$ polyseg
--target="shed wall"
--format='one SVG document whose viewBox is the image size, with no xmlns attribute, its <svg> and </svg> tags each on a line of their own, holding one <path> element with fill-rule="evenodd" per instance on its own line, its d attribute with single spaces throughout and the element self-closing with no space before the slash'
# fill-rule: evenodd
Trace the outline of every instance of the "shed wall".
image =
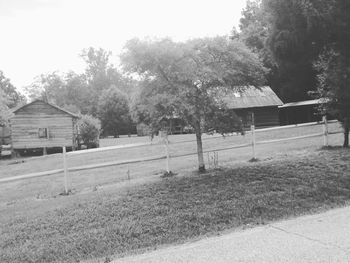
<svg viewBox="0 0 350 263">
<path fill-rule="evenodd" d="M 11 132 L 13 148 L 18 149 L 52 147 L 73 146 L 73 118 L 67 114 L 45 103 L 38 101 L 23 108 L 16 112 L 15 116 L 11 120 Z M 39 138 L 39 128 L 48 128 L 48 138 Z"/>
<path fill-rule="evenodd" d="M 242 118 L 243 122 L 246 127 L 249 127 L 251 123 L 251 112 L 254 112 L 255 120 L 255 126 L 260 128 L 267 127 L 278 126 L 280 125 L 279 118 L 277 105 L 273 107 L 261 107 L 255 108 L 241 109 L 235 110 L 236 114 Z"/>
</svg>

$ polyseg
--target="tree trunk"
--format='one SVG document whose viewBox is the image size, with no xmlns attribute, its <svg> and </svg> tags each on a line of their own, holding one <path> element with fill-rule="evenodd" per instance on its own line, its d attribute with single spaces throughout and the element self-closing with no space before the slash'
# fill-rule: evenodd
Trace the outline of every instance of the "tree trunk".
<svg viewBox="0 0 350 263">
<path fill-rule="evenodd" d="M 344 130 L 344 142 L 343 147 L 349 147 L 349 126 L 346 124 L 345 123 Z"/>
<path fill-rule="evenodd" d="M 205 168 L 203 152 L 202 141 L 202 135 L 200 129 L 197 128 L 196 131 L 197 150 L 198 160 L 199 170 L 200 174 L 201 172 L 205 172 Z"/>
</svg>

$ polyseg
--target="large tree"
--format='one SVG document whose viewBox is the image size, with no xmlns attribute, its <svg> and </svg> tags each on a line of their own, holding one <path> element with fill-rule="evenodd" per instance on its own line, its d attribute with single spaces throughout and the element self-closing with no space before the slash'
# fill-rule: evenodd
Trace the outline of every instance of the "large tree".
<svg viewBox="0 0 350 263">
<path fill-rule="evenodd" d="M 145 40 L 133 39 L 127 42 L 121 58 L 124 69 L 130 73 L 136 74 L 147 83 L 142 94 L 144 99 L 148 102 L 146 113 L 150 115 L 150 120 L 157 119 L 161 116 L 177 116 L 193 127 L 196 135 L 199 171 L 205 171 L 202 143 L 202 134 L 209 129 L 220 127 L 208 127 L 209 122 L 219 126 L 213 119 L 225 112 L 225 106 L 218 95 L 234 89 L 243 89 L 248 85 L 260 86 L 265 83 L 266 70 L 256 55 L 240 42 L 230 40 L 226 37 L 217 37 L 213 38 L 195 39 L 182 43 L 174 42 L 170 39 L 152 40 Z"/>
<path fill-rule="evenodd" d="M 309 99 L 308 91 L 316 89 L 317 83 L 317 70 L 313 67 L 313 63 L 318 57 L 326 41 L 325 35 L 328 29 L 327 24 L 324 19 L 329 3 L 334 1 L 312 0 L 249 0 L 246 7 L 242 13 L 242 17 L 240 21 L 240 32 L 234 31 L 233 38 L 239 38 L 254 52 L 258 53 L 265 66 L 270 69 L 270 73 L 267 75 L 268 83 L 281 98 L 286 102 Z"/>
<path fill-rule="evenodd" d="M 350 52 L 349 48 L 350 44 L 350 2 L 347 0 L 338 0 L 336 1 L 327 1 L 327 5 L 316 5 L 318 1 L 312 6 L 313 13 L 317 15 L 322 22 L 327 25 L 326 29 L 324 49 L 315 63 L 315 69 L 319 71 L 318 78 L 318 88 L 316 93 L 317 97 L 325 99 L 321 109 L 332 114 L 337 117 L 342 124 L 344 129 L 344 147 L 349 147 L 350 113 Z"/>
</svg>

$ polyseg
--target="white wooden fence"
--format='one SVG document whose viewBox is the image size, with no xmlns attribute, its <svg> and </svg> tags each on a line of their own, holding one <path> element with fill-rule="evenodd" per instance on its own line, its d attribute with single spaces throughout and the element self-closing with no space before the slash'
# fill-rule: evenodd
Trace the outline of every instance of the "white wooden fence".
<svg viewBox="0 0 350 263">
<path fill-rule="evenodd" d="M 323 117 L 323 121 L 275 127 L 255 130 L 253 123 L 250 132 L 252 135 L 252 141 L 249 143 L 224 147 L 219 149 L 203 150 L 204 153 L 214 152 L 247 147 L 252 147 L 252 158 L 256 159 L 256 149 L 257 145 L 281 142 L 323 136 L 324 140 L 324 146 L 328 146 L 328 136 L 331 134 L 341 133 L 337 132 L 330 133 L 328 130 L 328 123 L 335 123 L 338 121 L 328 121 Z M 69 172 L 86 170 L 104 167 L 139 163 L 144 162 L 150 162 L 165 159 L 165 169 L 167 172 L 171 172 L 170 165 L 170 158 L 177 158 L 189 156 L 198 154 L 194 152 L 184 154 L 174 155 L 169 155 L 169 147 L 167 138 L 164 138 L 163 141 L 165 150 L 164 155 L 149 157 L 151 158 L 144 158 L 122 161 L 116 161 L 73 167 L 67 167 L 67 159 L 69 156 L 86 154 L 97 152 L 107 151 L 124 148 L 142 147 L 149 144 L 144 143 L 120 146 L 115 146 L 71 152 L 66 153 L 66 148 L 63 146 L 62 159 L 63 168 L 48 171 L 33 173 L 17 176 L 0 178 L 0 183 L 13 182 L 11 181 L 23 180 L 37 177 L 48 176 L 63 173 L 64 175 L 64 179 L 65 193 L 68 193 L 70 189 L 68 184 L 69 178 Z M 300 136 L 286 138 L 261 141 L 256 141 L 256 133 L 277 130 L 288 129 L 298 127 L 315 126 L 318 125 L 323 125 L 323 132 Z M 195 140 L 190 140 L 186 141 L 181 141 L 173 144 L 180 143 L 195 142 Z M 219 138 L 219 136 L 214 136 L 203 140 L 215 139 Z"/>
</svg>

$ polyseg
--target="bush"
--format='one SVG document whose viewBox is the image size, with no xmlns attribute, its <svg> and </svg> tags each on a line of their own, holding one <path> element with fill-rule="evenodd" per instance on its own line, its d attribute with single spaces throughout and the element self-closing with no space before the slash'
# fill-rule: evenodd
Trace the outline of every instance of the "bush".
<svg viewBox="0 0 350 263">
<path fill-rule="evenodd" d="M 95 148 L 99 147 L 99 138 L 101 127 L 100 121 L 92 116 L 90 115 L 82 115 L 81 119 L 78 121 L 79 137 L 79 143 L 81 140 L 85 146 L 86 144 L 87 148 Z"/>
</svg>

